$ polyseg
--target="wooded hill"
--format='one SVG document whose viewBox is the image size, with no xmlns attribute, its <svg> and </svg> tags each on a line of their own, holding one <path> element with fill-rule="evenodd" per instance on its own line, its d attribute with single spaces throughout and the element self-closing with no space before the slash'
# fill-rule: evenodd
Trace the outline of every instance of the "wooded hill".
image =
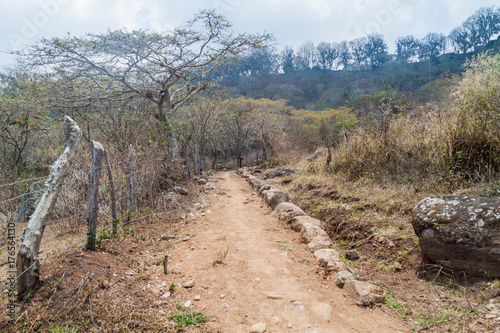
<svg viewBox="0 0 500 333">
<path fill-rule="evenodd" d="M 424 102 L 436 100 L 443 96 L 444 90 L 449 87 L 447 80 L 463 72 L 463 65 L 467 59 L 484 52 L 497 53 L 500 49 L 500 40 L 494 38 L 500 31 L 500 9 L 493 7 L 481 8 L 446 36 L 441 33 L 429 33 L 422 40 L 410 35 L 399 37 L 395 44 L 396 54 L 388 54 L 389 47 L 382 35 L 376 33 L 350 41 L 334 42 L 322 42 L 316 45 L 307 40 L 297 48 L 287 46 L 280 52 L 270 48 L 253 50 L 242 58 L 227 65 L 216 72 L 219 77 L 224 77 L 224 84 L 233 89 L 234 94 L 252 98 L 285 99 L 294 107 L 300 109 L 321 109 L 355 104 L 364 97 L 384 91 L 396 91 L 401 93 L 409 100 Z"/>
</svg>

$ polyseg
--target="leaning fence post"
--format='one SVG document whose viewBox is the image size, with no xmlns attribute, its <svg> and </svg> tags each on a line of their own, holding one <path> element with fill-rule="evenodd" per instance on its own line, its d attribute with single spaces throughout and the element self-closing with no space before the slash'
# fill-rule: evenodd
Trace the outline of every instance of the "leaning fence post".
<svg viewBox="0 0 500 333">
<path fill-rule="evenodd" d="M 92 165 L 89 177 L 89 199 L 87 217 L 88 229 L 87 236 L 86 249 L 91 251 L 95 250 L 98 206 L 98 200 L 99 184 L 102 162 L 102 158 L 104 157 L 105 151 L 101 143 L 92 140 Z"/>
<path fill-rule="evenodd" d="M 61 186 L 68 172 L 77 151 L 82 134 L 82 131 L 74 120 L 67 116 L 64 118 L 66 139 L 64 149 L 60 156 L 51 167 L 50 174 L 43 193 L 37 206 L 22 234 L 17 259 L 17 274 L 18 298 L 23 299 L 25 295 L 33 291 L 39 281 L 39 270 L 40 266 L 37 257 L 44 230 L 49 216 L 57 199 Z"/>
<path fill-rule="evenodd" d="M 127 211 L 125 219 L 125 223 L 129 223 L 131 219 L 131 215 L 133 208 L 133 185 L 132 166 L 133 168 L 132 158 L 133 150 L 132 145 L 130 145 L 129 154 L 129 158 L 128 165 L 125 172 L 127 177 L 126 176 L 127 182 Z"/>
<path fill-rule="evenodd" d="M 114 180 L 113 178 L 111 166 L 109 162 L 107 151 L 105 149 L 104 154 L 104 159 L 106 164 L 108 177 L 110 186 L 111 204 L 112 224 L 113 232 L 112 230 L 113 235 L 117 235 L 117 230 L 118 222 L 116 208 L 116 198 L 114 184 Z"/>
</svg>

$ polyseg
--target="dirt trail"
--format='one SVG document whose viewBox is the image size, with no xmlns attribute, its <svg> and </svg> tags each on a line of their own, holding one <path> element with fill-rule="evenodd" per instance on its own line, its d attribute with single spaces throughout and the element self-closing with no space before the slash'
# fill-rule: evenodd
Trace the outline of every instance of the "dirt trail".
<svg viewBox="0 0 500 333">
<path fill-rule="evenodd" d="M 195 310 L 217 318 L 207 326 L 219 332 L 249 332 L 249 328 L 256 323 L 265 323 L 268 332 L 404 332 L 408 330 L 403 323 L 381 309 L 366 309 L 356 306 L 351 299 L 330 280 L 326 280 L 317 267 L 317 262 L 296 233 L 268 214 L 269 209 L 258 196 L 252 193 L 251 188 L 244 180 L 233 173 L 223 173 L 218 175 L 216 194 L 208 203 L 206 216 L 195 217 L 187 226 L 188 232 L 196 234 L 189 241 L 178 243 L 170 252 L 170 268 L 175 271 L 174 278 L 178 284 L 194 278 L 196 284 L 194 288 L 182 291 L 182 301 L 193 300 L 195 295 L 201 295 L 201 301 L 193 301 Z M 229 252 L 222 264 L 212 265 L 218 253 L 228 248 Z"/>
</svg>

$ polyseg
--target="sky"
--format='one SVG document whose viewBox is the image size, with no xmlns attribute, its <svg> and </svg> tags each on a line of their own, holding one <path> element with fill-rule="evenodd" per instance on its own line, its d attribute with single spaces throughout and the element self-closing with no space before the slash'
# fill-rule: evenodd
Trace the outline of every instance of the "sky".
<svg viewBox="0 0 500 333">
<path fill-rule="evenodd" d="M 394 42 L 399 36 L 412 35 L 420 39 L 430 32 L 448 33 L 481 7 L 498 6 L 498 0 L 295 0 L 0 0 L 0 68 L 14 64 L 14 57 L 4 52 L 8 50 L 21 50 L 28 45 L 35 44 L 41 37 L 50 38 L 69 34 L 79 36 L 89 33 L 100 33 L 121 28 L 166 31 L 182 25 L 202 9 L 215 9 L 232 22 L 234 31 L 238 33 L 273 33 L 278 51 L 286 45 L 297 47 L 305 41 L 310 41 L 314 43 L 350 40 L 375 32 L 383 34 L 389 46 L 389 51 L 394 53 Z"/>
</svg>

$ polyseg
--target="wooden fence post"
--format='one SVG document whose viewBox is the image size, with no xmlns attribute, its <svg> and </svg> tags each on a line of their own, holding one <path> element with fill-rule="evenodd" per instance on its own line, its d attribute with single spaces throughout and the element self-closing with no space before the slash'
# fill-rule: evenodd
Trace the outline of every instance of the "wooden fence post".
<svg viewBox="0 0 500 333">
<path fill-rule="evenodd" d="M 148 186 L 149 206 L 149 212 L 152 213 L 153 211 L 153 200 L 152 181 L 151 170 L 150 166 L 149 147 L 146 147 L 147 170 Z"/>
<path fill-rule="evenodd" d="M 104 159 L 106 164 L 108 177 L 110 186 L 111 204 L 111 211 L 113 222 L 112 220 L 113 235 L 117 234 L 118 221 L 117 217 L 116 204 L 116 197 L 114 185 L 114 180 L 113 178 L 111 166 L 109 162 L 107 151 L 105 149 L 104 155 Z"/>
<path fill-rule="evenodd" d="M 99 183 L 102 163 L 102 159 L 105 155 L 105 151 L 101 143 L 92 140 L 92 167 L 89 176 L 89 199 L 87 217 L 88 229 L 87 236 L 86 249 L 91 251 L 95 250 L 98 206 L 98 201 Z"/>
<path fill-rule="evenodd" d="M 17 259 L 17 274 L 18 298 L 22 300 L 24 296 L 33 291 L 39 281 L 39 270 L 40 266 L 37 257 L 44 230 L 49 216 L 57 199 L 62 184 L 68 172 L 72 162 L 76 154 L 80 141 L 82 135 L 82 131 L 74 120 L 67 116 L 64 119 L 66 139 L 64 149 L 60 156 L 51 167 L 49 178 L 45 186 L 45 190 L 34 212 L 31 216 L 22 234 Z"/>
<path fill-rule="evenodd" d="M 126 168 L 127 191 L 127 211 L 125 219 L 125 224 L 129 223 L 131 219 L 131 215 L 133 208 L 133 200 L 134 202 L 133 193 L 133 177 L 132 173 L 133 169 L 132 157 L 133 151 L 132 145 L 130 145 L 128 166 Z"/>
</svg>

